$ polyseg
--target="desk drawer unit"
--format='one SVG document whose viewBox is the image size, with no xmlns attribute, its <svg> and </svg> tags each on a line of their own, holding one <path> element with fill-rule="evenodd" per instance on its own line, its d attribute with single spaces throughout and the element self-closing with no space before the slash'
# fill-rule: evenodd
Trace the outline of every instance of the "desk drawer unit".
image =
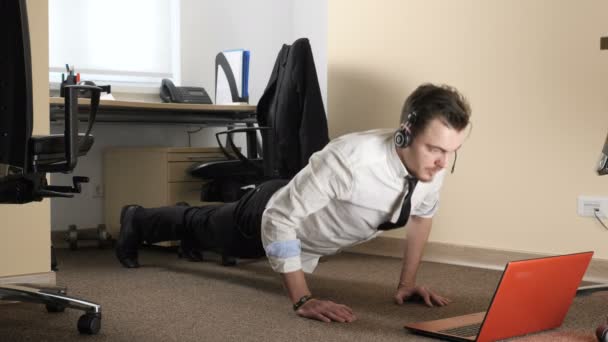
<svg viewBox="0 0 608 342">
<path fill-rule="evenodd" d="M 112 147 L 104 151 L 104 177 L 105 191 L 104 210 L 105 222 L 109 231 L 114 237 L 118 237 L 120 211 L 123 206 L 129 204 L 137 204 L 147 207 L 157 207 L 171 205 L 182 201 L 187 202 L 191 205 L 204 205 L 200 200 L 200 190 L 205 181 L 190 176 L 187 171 L 189 167 L 202 162 L 225 159 L 218 148 L 196 148 Z"/>
</svg>

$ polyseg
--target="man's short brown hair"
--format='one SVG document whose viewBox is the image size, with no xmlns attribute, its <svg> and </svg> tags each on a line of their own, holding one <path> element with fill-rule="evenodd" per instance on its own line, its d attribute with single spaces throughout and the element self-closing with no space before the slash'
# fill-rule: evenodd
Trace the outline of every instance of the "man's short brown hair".
<svg viewBox="0 0 608 342">
<path fill-rule="evenodd" d="M 460 131 L 468 125 L 471 114 L 471 109 L 467 100 L 455 88 L 445 85 L 436 85 L 428 83 L 419 86 L 416 90 L 409 95 L 404 104 L 401 115 L 401 123 L 405 123 L 408 119 L 408 114 L 415 113 L 415 117 L 410 128 L 411 133 L 413 137 L 424 130 L 430 121 L 435 118 L 439 118 L 444 124 L 458 131 Z"/>
</svg>

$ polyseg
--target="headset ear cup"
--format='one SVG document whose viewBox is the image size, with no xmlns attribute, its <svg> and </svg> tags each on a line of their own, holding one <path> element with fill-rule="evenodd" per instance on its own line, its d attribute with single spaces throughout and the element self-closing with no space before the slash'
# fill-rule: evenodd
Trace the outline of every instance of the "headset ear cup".
<svg viewBox="0 0 608 342">
<path fill-rule="evenodd" d="M 417 116 L 417 112 L 410 112 L 407 117 L 407 121 L 401 124 L 401 128 L 396 131 L 394 137 L 394 142 L 396 146 L 400 148 L 404 148 L 408 147 L 411 143 L 413 139 L 412 138 L 412 134 L 410 130 L 415 121 Z"/>
<path fill-rule="evenodd" d="M 403 146 L 404 148 L 409 146 L 410 145 L 412 140 L 411 135 L 409 132 L 410 131 L 404 131 L 404 146 Z"/>
<path fill-rule="evenodd" d="M 405 138 L 403 134 L 402 130 L 397 130 L 394 135 L 394 143 L 396 147 L 401 148 L 402 148 L 404 144 Z"/>
<path fill-rule="evenodd" d="M 396 146 L 400 148 L 404 148 L 408 146 L 411 140 L 409 135 L 405 129 L 400 129 L 395 132 L 394 138 L 394 142 Z"/>
</svg>

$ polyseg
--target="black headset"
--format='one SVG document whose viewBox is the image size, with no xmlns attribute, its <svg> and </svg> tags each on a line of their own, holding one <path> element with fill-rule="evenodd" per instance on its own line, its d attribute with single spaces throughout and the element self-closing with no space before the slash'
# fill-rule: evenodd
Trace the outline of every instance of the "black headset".
<svg viewBox="0 0 608 342">
<path fill-rule="evenodd" d="M 394 144 L 399 148 L 406 148 L 412 143 L 413 139 L 413 135 L 411 131 L 412 127 L 415 123 L 417 118 L 417 114 L 414 110 L 408 114 L 405 122 L 401 124 L 400 128 L 395 132 L 394 137 Z M 457 152 L 455 151 L 454 161 L 452 165 L 451 173 L 454 173 L 456 162 L 457 156 Z"/>
<path fill-rule="evenodd" d="M 407 118 L 405 122 L 401 124 L 401 127 L 395 132 L 394 137 L 394 141 L 395 145 L 399 148 L 405 148 L 409 146 L 413 140 L 413 136 L 411 130 L 412 127 L 415 123 L 417 116 L 417 112 L 410 112 L 407 116 Z"/>
</svg>

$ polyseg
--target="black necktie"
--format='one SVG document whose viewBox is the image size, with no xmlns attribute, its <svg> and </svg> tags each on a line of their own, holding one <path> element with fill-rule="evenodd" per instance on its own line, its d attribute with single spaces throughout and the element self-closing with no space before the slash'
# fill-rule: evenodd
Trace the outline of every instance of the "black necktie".
<svg viewBox="0 0 608 342">
<path fill-rule="evenodd" d="M 381 224 L 377 229 L 380 230 L 388 230 L 403 227 L 407 222 L 409 218 L 411 209 L 411 198 L 418 180 L 413 177 L 409 175 L 405 177 L 408 184 L 408 191 L 404 199 L 400 215 L 396 223 L 391 222 L 389 221 Z"/>
</svg>

